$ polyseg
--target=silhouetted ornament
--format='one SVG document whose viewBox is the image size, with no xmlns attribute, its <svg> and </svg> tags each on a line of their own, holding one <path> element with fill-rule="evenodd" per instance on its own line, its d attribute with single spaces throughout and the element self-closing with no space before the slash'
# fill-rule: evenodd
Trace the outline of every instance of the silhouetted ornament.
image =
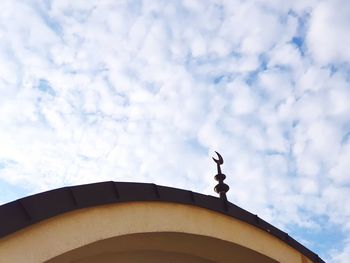
<svg viewBox="0 0 350 263">
<path fill-rule="evenodd" d="M 227 200 L 226 194 L 229 190 L 229 186 L 223 182 L 225 180 L 226 176 L 223 174 L 222 174 L 220 165 L 224 164 L 223 163 L 223 159 L 221 155 L 217 152 L 216 151 L 214 152 L 218 155 L 218 159 L 213 158 L 213 159 L 217 165 L 217 175 L 214 177 L 217 182 L 218 180 L 218 184 L 215 186 L 214 191 L 219 194 L 221 199 Z"/>
</svg>

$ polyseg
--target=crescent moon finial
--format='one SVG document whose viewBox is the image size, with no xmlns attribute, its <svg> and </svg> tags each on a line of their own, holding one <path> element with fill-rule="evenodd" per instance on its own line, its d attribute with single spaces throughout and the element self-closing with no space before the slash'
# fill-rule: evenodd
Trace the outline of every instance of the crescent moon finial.
<svg viewBox="0 0 350 263">
<path fill-rule="evenodd" d="M 212 158 L 215 162 L 217 165 L 217 175 L 215 175 L 214 179 L 219 182 L 218 183 L 214 189 L 220 196 L 223 200 L 227 201 L 226 193 L 229 191 L 229 187 L 228 185 L 224 183 L 224 181 L 226 177 L 224 174 L 222 174 L 220 165 L 222 165 L 224 161 L 223 160 L 222 156 L 216 151 L 214 152 L 218 155 L 218 159 L 215 159 L 213 156 Z"/>
<path fill-rule="evenodd" d="M 222 156 L 216 151 L 215 150 L 216 155 L 217 153 L 218 159 L 215 159 L 213 156 L 212 158 L 218 165 L 222 165 L 224 162 Z"/>
</svg>

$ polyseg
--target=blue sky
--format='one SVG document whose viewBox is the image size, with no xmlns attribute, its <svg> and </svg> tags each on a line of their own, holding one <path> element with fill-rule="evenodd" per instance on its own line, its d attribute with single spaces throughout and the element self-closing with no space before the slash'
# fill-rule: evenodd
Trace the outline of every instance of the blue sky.
<svg viewBox="0 0 350 263">
<path fill-rule="evenodd" d="M 229 200 L 279 227 L 316 252 L 328 262 L 350 263 L 350 206 L 346 204 L 350 194 L 350 176 L 348 172 L 350 161 L 350 19 L 350 2 L 345 0 L 299 0 L 241 1 L 237 0 L 189 1 L 136 1 L 1 0 L 0 5 L 0 204 L 34 193 L 63 186 L 107 180 L 149 182 L 187 189 L 213 195 L 215 165 L 210 158 L 216 149 L 226 159 L 223 168 L 230 186 Z"/>
</svg>

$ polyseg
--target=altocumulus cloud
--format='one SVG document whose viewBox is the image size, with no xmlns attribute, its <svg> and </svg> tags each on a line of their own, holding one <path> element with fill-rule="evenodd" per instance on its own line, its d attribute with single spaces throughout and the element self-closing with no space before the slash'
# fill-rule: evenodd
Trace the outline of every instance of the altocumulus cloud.
<svg viewBox="0 0 350 263">
<path fill-rule="evenodd" d="M 107 180 L 152 182 L 212 194 L 214 166 L 209 157 L 215 149 L 222 153 L 226 161 L 224 168 L 231 188 L 228 199 L 286 230 L 329 261 L 345 263 L 350 261 L 350 206 L 346 204 L 350 194 L 350 177 L 348 171 L 350 163 L 350 50 L 350 2 L 345 0 L 311 1 L 240 1 L 236 0 L 198 1 L 130 1 L 2 0 L 0 18 L 0 181 L 2 203 L 32 193 L 62 186 Z"/>
</svg>

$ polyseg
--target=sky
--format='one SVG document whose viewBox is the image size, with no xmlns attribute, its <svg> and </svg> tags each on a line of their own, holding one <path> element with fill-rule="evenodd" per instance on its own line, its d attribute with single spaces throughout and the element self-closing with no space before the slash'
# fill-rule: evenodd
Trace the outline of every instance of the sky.
<svg viewBox="0 0 350 263">
<path fill-rule="evenodd" d="M 222 169 L 227 178 L 229 200 L 278 227 L 318 254 L 327 262 L 350 263 L 350 176 L 348 171 L 350 164 L 350 2 L 346 0 L 203 0 L 75 0 L 0 0 L 0 204 L 32 194 L 64 186 L 103 181 L 149 182 L 214 195 L 216 166 L 211 158 L 217 150 L 224 158 Z"/>
</svg>

